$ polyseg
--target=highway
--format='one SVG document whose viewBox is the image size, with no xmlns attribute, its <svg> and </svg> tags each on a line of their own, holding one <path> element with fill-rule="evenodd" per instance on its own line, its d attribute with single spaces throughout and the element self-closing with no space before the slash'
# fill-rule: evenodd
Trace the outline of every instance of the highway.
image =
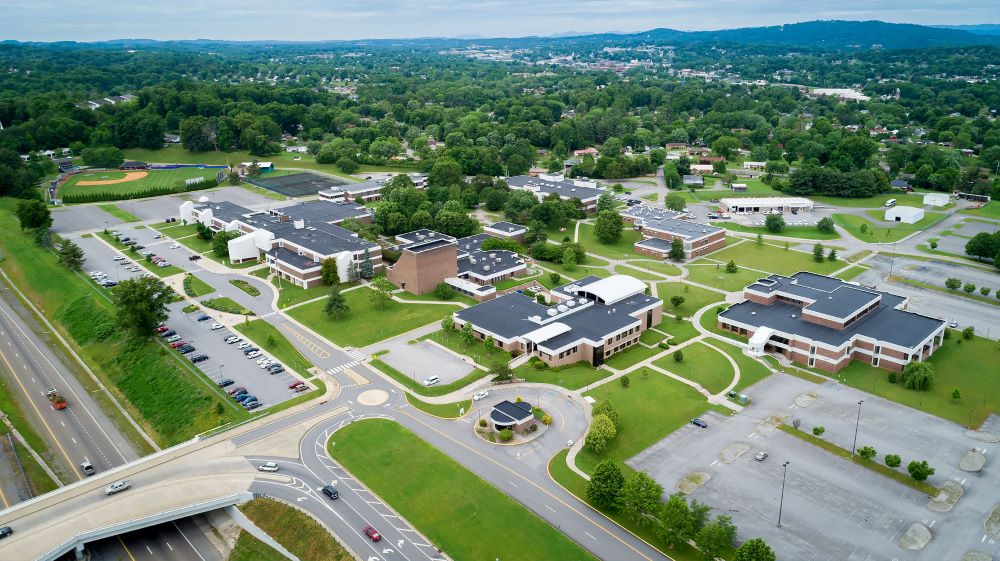
<svg viewBox="0 0 1000 561">
<path fill-rule="evenodd" d="M 124 534 L 94 543 L 88 549 L 91 561 L 225 561 L 207 540 L 201 529 L 190 518 L 163 524 Z"/>
</svg>

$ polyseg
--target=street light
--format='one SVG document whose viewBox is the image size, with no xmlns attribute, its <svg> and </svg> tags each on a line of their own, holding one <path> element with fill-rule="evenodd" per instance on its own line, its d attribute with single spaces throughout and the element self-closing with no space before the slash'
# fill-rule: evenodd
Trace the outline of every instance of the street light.
<svg viewBox="0 0 1000 561">
<path fill-rule="evenodd" d="M 863 400 L 858 401 L 858 412 L 856 425 L 856 429 L 854 437 L 854 442 L 852 446 L 852 457 L 855 453 L 858 433 L 860 420 L 861 408 L 862 403 L 863 405 Z"/>
<path fill-rule="evenodd" d="M 219 378 L 221 382 L 222 376 L 222 370 L 224 366 L 224 364 L 220 364 L 219 367 Z"/>
<path fill-rule="evenodd" d="M 781 528 L 781 518 L 783 506 L 783 498 L 785 486 L 785 482 L 787 473 L 787 467 L 790 462 L 786 461 L 782 464 L 783 472 L 782 485 L 779 504 L 779 511 L 778 518 L 777 527 Z"/>
</svg>

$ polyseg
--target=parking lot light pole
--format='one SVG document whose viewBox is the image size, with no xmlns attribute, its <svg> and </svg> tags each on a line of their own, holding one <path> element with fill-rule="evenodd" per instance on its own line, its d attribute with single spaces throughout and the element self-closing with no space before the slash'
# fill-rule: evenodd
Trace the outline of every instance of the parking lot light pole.
<svg viewBox="0 0 1000 561">
<path fill-rule="evenodd" d="M 854 437 L 854 441 L 852 447 L 852 456 L 854 456 L 856 449 L 857 438 L 859 429 L 860 418 L 861 410 L 861 405 L 863 404 L 863 400 L 858 401 L 858 411 L 856 425 L 856 429 Z"/>
<path fill-rule="evenodd" d="M 777 527 L 781 528 L 781 518 L 783 506 L 783 498 L 785 486 L 785 482 L 787 473 L 787 467 L 790 462 L 786 461 L 782 464 L 783 472 L 782 485 L 779 504 L 779 512 L 778 516 Z"/>
<path fill-rule="evenodd" d="M 222 370 L 224 366 L 224 364 L 220 364 L 219 367 L 219 378 L 220 382 L 222 378 Z"/>
</svg>

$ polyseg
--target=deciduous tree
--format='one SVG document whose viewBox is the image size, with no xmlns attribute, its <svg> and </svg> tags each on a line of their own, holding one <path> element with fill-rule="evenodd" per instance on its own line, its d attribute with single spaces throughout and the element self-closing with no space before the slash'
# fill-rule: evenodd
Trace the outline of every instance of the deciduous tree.
<svg viewBox="0 0 1000 561">
<path fill-rule="evenodd" d="M 586 492 L 588 501 L 599 508 L 614 511 L 620 507 L 620 493 L 625 481 L 623 474 L 615 461 L 608 459 L 604 459 L 596 467 L 587 486 Z"/>
<path fill-rule="evenodd" d="M 149 334 L 161 322 L 166 321 L 168 314 L 167 306 L 173 300 L 175 293 L 161 281 L 157 278 L 145 277 L 138 277 L 131 279 L 126 279 L 113 288 L 112 295 L 118 318 L 121 324 L 142 334 Z"/>
</svg>

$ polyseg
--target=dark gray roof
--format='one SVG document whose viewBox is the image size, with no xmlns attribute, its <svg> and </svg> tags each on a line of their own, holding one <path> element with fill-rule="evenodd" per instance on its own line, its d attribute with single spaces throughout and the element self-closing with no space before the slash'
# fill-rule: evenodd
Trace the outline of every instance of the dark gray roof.
<svg viewBox="0 0 1000 561">
<path fill-rule="evenodd" d="M 273 232 L 276 240 L 283 239 L 322 255 L 333 255 L 344 251 L 357 252 L 363 252 L 366 248 L 373 254 L 380 252 L 379 245 L 359 237 L 356 233 L 335 225 L 325 224 L 307 225 L 303 228 L 295 228 L 293 222 L 276 223 L 266 229 Z"/>
<path fill-rule="evenodd" d="M 445 238 L 453 241 L 454 238 L 433 230 L 427 229 L 420 229 L 402 234 L 397 234 L 395 237 L 398 244 L 403 245 L 412 243 L 429 238 Z"/>
<path fill-rule="evenodd" d="M 458 248 L 460 257 L 464 253 L 468 253 L 480 250 L 484 242 L 492 238 L 492 237 L 484 233 L 477 234 L 457 239 Z"/>
<path fill-rule="evenodd" d="M 490 416 L 494 423 L 505 425 L 512 424 L 518 424 L 528 420 L 532 417 L 532 406 L 527 402 L 513 402 L 505 400 L 495 405 L 494 406 Z"/>
<path fill-rule="evenodd" d="M 331 224 L 335 224 L 350 218 L 357 219 L 372 215 L 371 209 L 353 202 L 334 202 L 322 200 L 310 202 L 303 202 L 293 205 L 270 210 L 272 214 L 286 214 L 293 220 L 304 220 L 308 222 L 321 222 Z"/>
<path fill-rule="evenodd" d="M 647 205 L 636 205 L 621 214 L 636 218 L 635 223 L 645 228 L 667 233 L 687 239 L 698 239 L 722 231 L 719 227 L 683 220 L 677 219 L 680 213 Z"/>
<path fill-rule="evenodd" d="M 354 195 L 375 190 L 376 191 L 380 191 L 383 186 L 381 182 L 370 180 L 360 182 L 353 182 L 331 188 L 334 191 L 342 191 L 349 194 Z"/>
<path fill-rule="evenodd" d="M 322 266 L 320 264 L 307 257 L 285 248 L 275 248 L 268 251 L 267 255 L 271 256 L 279 261 L 284 262 L 301 270 L 309 270 Z"/>
<path fill-rule="evenodd" d="M 524 266 L 524 262 L 520 255 L 510 251 L 502 250 L 488 251 L 490 252 L 476 250 L 468 253 L 458 258 L 457 269 L 459 276 L 470 274 L 483 278 L 490 278 L 502 272 Z"/>
<path fill-rule="evenodd" d="M 699 185 L 704 184 L 704 178 L 700 175 L 684 175 L 682 179 L 683 184 L 690 185 L 694 184 L 695 185 Z"/>
<path fill-rule="evenodd" d="M 258 214 L 262 214 L 261 211 L 255 211 L 228 201 L 218 201 L 196 205 L 195 209 L 203 209 L 207 208 L 211 209 L 213 217 L 226 222 L 230 222 L 237 219 L 242 219 L 249 215 Z"/>
<path fill-rule="evenodd" d="M 507 183 L 511 188 L 536 190 L 544 195 L 556 193 L 561 197 L 570 199 L 573 198 L 584 200 L 597 197 L 606 190 L 596 188 L 576 185 L 570 180 L 566 180 L 557 182 L 544 180 L 539 178 L 527 176 L 516 176 L 507 178 Z"/>
<path fill-rule="evenodd" d="M 529 229 L 525 226 L 505 221 L 499 221 L 488 226 L 488 228 L 514 235 L 518 233 L 525 232 Z"/>
<path fill-rule="evenodd" d="M 760 279 L 747 289 L 766 294 L 783 292 L 811 302 L 804 309 L 838 318 L 847 318 L 872 304 L 875 300 L 882 298 L 889 307 L 896 307 L 903 301 L 901 297 L 887 293 L 872 290 L 848 283 L 836 278 L 808 272 L 799 272 L 789 277 L 773 275 Z"/>
<path fill-rule="evenodd" d="M 635 246 L 646 247 L 660 251 L 670 251 L 672 247 L 671 242 L 660 238 L 648 238 L 634 244 Z"/>
</svg>

